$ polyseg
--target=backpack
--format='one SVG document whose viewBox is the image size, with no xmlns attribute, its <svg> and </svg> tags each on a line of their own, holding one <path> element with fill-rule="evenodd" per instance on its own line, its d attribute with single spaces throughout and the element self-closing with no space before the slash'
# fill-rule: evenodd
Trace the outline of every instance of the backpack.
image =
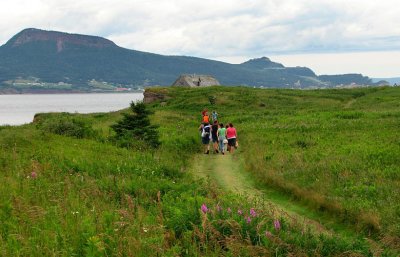
<svg viewBox="0 0 400 257">
<path fill-rule="evenodd" d="M 206 126 L 203 128 L 201 136 L 204 137 L 206 137 L 210 135 L 210 126 L 208 126 L 210 125 Z"/>
</svg>

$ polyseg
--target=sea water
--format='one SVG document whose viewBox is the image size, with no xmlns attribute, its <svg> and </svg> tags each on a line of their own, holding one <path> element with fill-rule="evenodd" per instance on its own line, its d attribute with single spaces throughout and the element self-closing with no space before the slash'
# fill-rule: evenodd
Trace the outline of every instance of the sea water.
<svg viewBox="0 0 400 257">
<path fill-rule="evenodd" d="M 29 94 L 7 95 L 0 95 L 0 125 L 19 125 L 32 122 L 33 118 L 36 113 L 58 112 L 83 113 L 94 113 L 115 111 L 129 107 L 130 103 L 129 102 L 143 100 L 143 93 L 93 93 L 89 94 Z"/>
</svg>

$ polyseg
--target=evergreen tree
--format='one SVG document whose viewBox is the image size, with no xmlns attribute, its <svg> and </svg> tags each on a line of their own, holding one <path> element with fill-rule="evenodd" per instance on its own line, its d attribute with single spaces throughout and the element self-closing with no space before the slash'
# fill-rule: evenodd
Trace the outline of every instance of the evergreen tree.
<svg viewBox="0 0 400 257">
<path fill-rule="evenodd" d="M 151 125 L 150 121 L 149 116 L 152 112 L 146 108 L 145 104 L 142 102 L 135 103 L 131 101 L 130 108 L 133 113 L 123 113 L 123 118 L 111 127 L 116 133 L 116 138 L 123 140 L 129 140 L 134 139 L 143 141 L 147 145 L 151 147 L 156 148 L 160 145 L 159 137 L 156 125 Z"/>
</svg>

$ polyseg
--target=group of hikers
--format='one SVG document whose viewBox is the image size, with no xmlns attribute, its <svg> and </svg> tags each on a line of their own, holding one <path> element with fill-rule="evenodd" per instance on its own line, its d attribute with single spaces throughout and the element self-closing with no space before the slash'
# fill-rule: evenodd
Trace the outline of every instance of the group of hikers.
<svg viewBox="0 0 400 257">
<path fill-rule="evenodd" d="M 202 122 L 198 130 L 201 132 L 202 143 L 204 146 L 204 153 L 209 155 L 210 151 L 210 142 L 212 142 L 214 154 L 220 152 L 224 155 L 227 151 L 231 153 L 236 149 L 238 145 L 237 138 L 237 133 L 232 123 L 227 124 L 226 126 L 218 121 L 218 114 L 216 111 L 212 111 L 211 116 L 211 123 L 210 121 L 210 117 L 207 109 L 202 111 Z"/>
</svg>

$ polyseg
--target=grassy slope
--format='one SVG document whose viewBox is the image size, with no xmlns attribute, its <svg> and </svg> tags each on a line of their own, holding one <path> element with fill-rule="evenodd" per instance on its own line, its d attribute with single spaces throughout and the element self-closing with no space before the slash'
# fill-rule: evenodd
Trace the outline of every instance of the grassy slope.
<svg viewBox="0 0 400 257">
<path fill-rule="evenodd" d="M 46 133 L 32 125 L 0 128 L 0 178 L 4 185 L 0 189 L 0 255 L 13 256 L 105 256 L 142 256 L 157 255 L 218 256 L 222 254 L 229 256 L 243 256 L 280 254 L 337 256 L 341 253 L 371 255 L 367 242 L 362 239 L 349 240 L 305 231 L 303 227 L 281 220 L 283 228 L 275 233 L 270 221 L 279 217 L 263 206 L 229 194 L 222 194 L 211 185 L 196 182 L 185 171 L 194 154 L 200 152 L 197 129 L 200 110 L 210 105 L 208 96 L 215 96 L 217 109 L 222 121 L 232 121 L 238 128 L 242 151 L 246 161 L 245 166 L 261 184 L 268 183 L 320 208 L 327 201 L 333 199 L 339 211 L 346 210 L 351 214 L 347 220 L 358 220 L 359 210 L 378 216 L 379 233 L 391 244 L 398 228 L 396 222 L 385 222 L 384 218 L 398 219 L 397 211 L 399 200 L 395 193 L 398 188 L 398 160 L 393 153 L 399 152 L 398 135 L 399 89 L 322 91 L 258 90 L 246 88 L 221 88 L 192 90 L 172 88 L 168 90 L 173 97 L 166 106 L 150 105 L 156 112 L 151 119 L 160 126 L 162 148 L 155 152 L 121 149 L 108 142 L 109 126 L 119 118 L 119 113 L 83 115 L 74 115 L 92 124 L 97 133 L 92 138 L 78 139 Z M 250 224 L 246 223 L 241 215 L 216 212 L 219 205 L 242 209 L 256 207 L 260 215 Z M 379 182 L 384 188 L 375 194 L 359 194 L 356 198 L 339 195 L 345 187 L 354 195 L 365 180 L 374 185 Z M 379 163 L 364 162 L 367 155 L 376 152 Z M 199 211 L 201 203 L 206 203 L 212 211 L 206 216 Z M 386 201 L 389 196 L 394 204 L 375 206 L 381 201 Z M 349 187 L 340 180 L 345 170 L 346 183 L 352 183 L 357 186 Z M 320 198 L 307 198 L 299 188 L 303 189 L 312 196 L 320 194 Z M 43 119 L 59 119 L 58 115 L 42 115 Z M 379 137 L 374 126 L 378 119 L 381 125 Z M 265 229 L 272 231 L 274 235 L 267 237 L 263 236 Z M 32 170 L 38 174 L 37 179 L 31 179 Z M 337 182 L 332 174 L 339 171 Z M 329 213 L 337 210 L 324 207 Z M 364 179 L 359 179 L 360 169 Z"/>
<path fill-rule="evenodd" d="M 246 169 L 252 173 L 260 183 L 275 187 L 307 203 L 314 208 L 334 214 L 344 221 L 355 225 L 359 231 L 376 232 L 384 237 L 384 241 L 397 244 L 400 231 L 400 197 L 399 186 L 400 148 L 399 139 L 400 92 L 399 88 L 372 88 L 368 89 L 303 91 L 285 90 L 251 90 L 245 88 L 221 89 L 214 88 L 187 92 L 183 90 L 173 93 L 185 95 L 174 106 L 187 106 L 194 112 L 196 102 L 219 111 L 222 122 L 233 122 L 239 131 L 239 135 L 246 162 Z M 211 107 L 207 100 L 210 95 L 216 97 L 216 105 Z"/>
</svg>

